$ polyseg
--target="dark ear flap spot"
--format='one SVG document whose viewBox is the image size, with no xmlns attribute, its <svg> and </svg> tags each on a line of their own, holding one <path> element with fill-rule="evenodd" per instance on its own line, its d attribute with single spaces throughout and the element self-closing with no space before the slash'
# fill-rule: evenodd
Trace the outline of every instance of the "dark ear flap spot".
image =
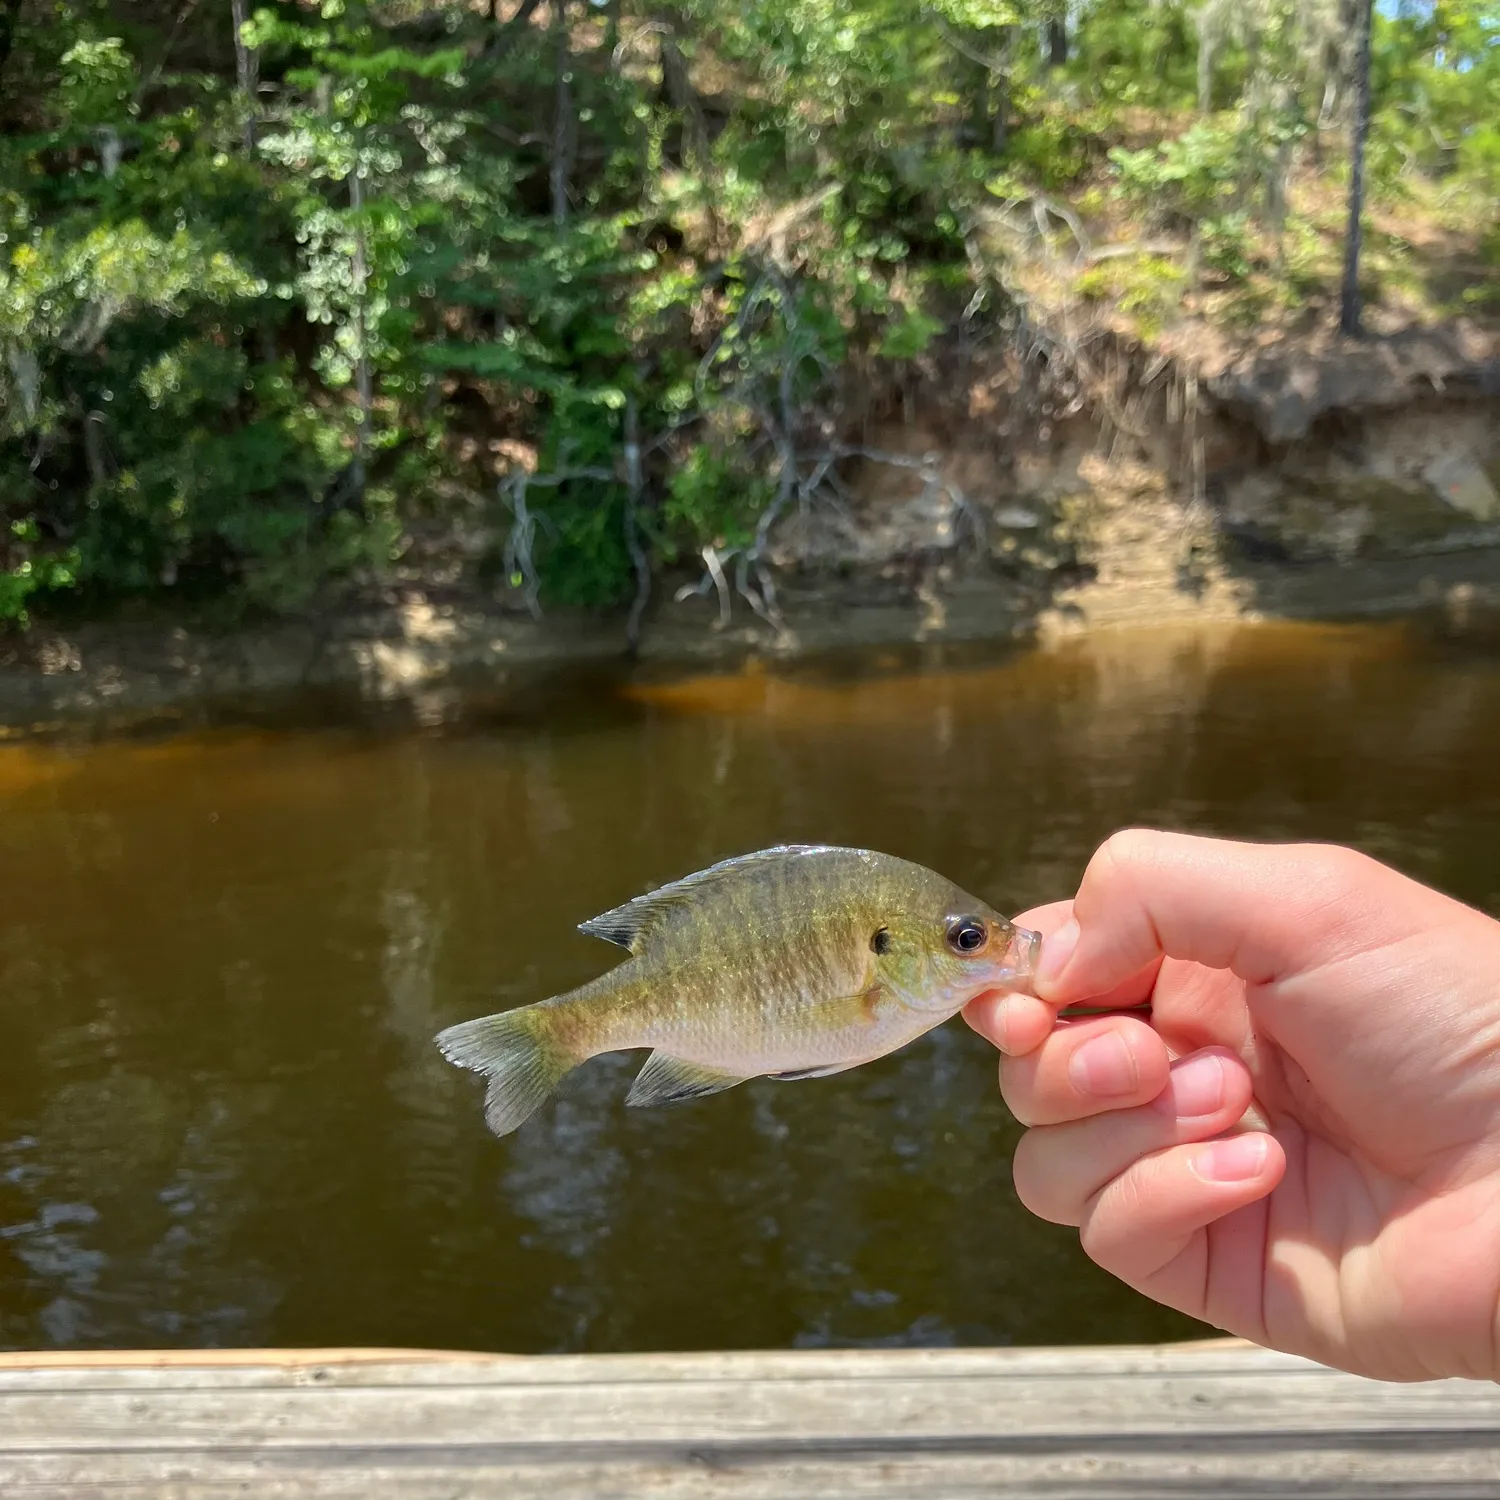
<svg viewBox="0 0 1500 1500">
<path fill-rule="evenodd" d="M 870 945 L 873 952 L 878 955 L 882 955 L 888 951 L 890 946 L 890 935 L 887 928 L 881 926 L 872 936 Z"/>
</svg>

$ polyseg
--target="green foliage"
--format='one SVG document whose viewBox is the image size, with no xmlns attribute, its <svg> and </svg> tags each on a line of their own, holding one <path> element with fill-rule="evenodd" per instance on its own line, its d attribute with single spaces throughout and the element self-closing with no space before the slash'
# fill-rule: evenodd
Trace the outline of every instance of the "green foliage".
<svg viewBox="0 0 1500 1500">
<path fill-rule="evenodd" d="M 878 346 L 878 353 L 887 359 L 908 360 L 920 356 L 943 330 L 944 324 L 940 319 L 930 316 L 918 308 L 904 309 L 890 322 Z"/>
<path fill-rule="evenodd" d="M 1114 259 L 1099 264 L 1082 273 L 1075 284 L 1080 294 L 1087 298 L 1111 297 L 1121 311 L 1133 320 L 1143 337 L 1154 338 L 1170 319 L 1179 302 L 1186 283 L 1186 276 L 1182 267 L 1174 261 L 1159 255 L 1144 254 Z"/>
<path fill-rule="evenodd" d="M 0 621 L 21 620 L 64 590 L 101 604 L 129 596 L 212 599 L 279 611 L 303 606 L 328 584 L 380 576 L 415 518 L 443 520 L 446 494 L 493 494 L 491 553 L 559 603 L 614 605 L 635 590 L 635 544 L 656 568 L 752 547 L 768 507 L 787 504 L 841 433 L 851 388 L 895 388 L 960 319 L 994 319 L 1014 278 L 983 262 L 978 231 L 999 206 L 1043 215 L 1035 243 L 1065 239 L 1058 203 L 1128 239 L 1160 230 L 1197 244 L 1202 277 L 1244 309 L 1313 298 L 1330 278 L 1330 246 L 1286 208 L 1284 187 L 1325 102 L 1328 8 L 1309 1 L 1029 0 L 621 0 L 613 7 L 552 0 L 512 23 L 464 0 L 266 0 L 242 28 L 238 63 L 226 4 L 153 10 L 124 0 L 20 0 L 0 78 Z M 1422 187 L 1482 218 L 1500 191 L 1500 15 L 1493 0 L 1439 0 L 1377 17 L 1371 179 L 1387 204 Z M 1150 253 L 1100 261 L 1076 280 L 1082 296 L 1110 300 L 1148 337 L 1174 318 L 1188 288 L 1180 260 Z M 534 470 L 521 514 L 496 492 Z M 1216 111 L 1196 117 L 1200 59 Z M 633 494 L 625 454 L 634 441 L 641 461 Z"/>
<path fill-rule="evenodd" d="M 1463 172 L 1491 193 L 1500 195 L 1500 122 L 1486 121 L 1474 126 L 1464 134 L 1457 151 L 1457 162 Z"/>
<path fill-rule="evenodd" d="M 76 551 L 70 550 L 60 553 L 37 552 L 39 537 L 36 521 L 25 519 L 11 522 L 9 537 L 0 536 L 0 622 L 18 621 L 25 625 L 29 618 L 27 603 L 33 594 L 68 587 L 74 582 L 77 559 Z"/>
<path fill-rule="evenodd" d="M 1050 190 L 1063 189 L 1080 179 L 1090 165 L 1087 135 L 1070 116 L 1059 111 L 1042 116 L 1034 123 L 1016 130 L 1011 136 L 1008 155 L 1022 171 Z"/>
<path fill-rule="evenodd" d="M 1087 79 L 1091 96 L 1114 107 L 1172 107 L 1194 98 L 1197 30 L 1191 8 L 1177 3 L 1138 4 L 1131 0 L 1096 0 L 1087 11 L 1087 23 L 1076 31 L 1074 68 L 1078 76 Z"/>
<path fill-rule="evenodd" d="M 1205 265 L 1229 280 L 1240 281 L 1251 274 L 1249 238 L 1250 230 L 1248 215 L 1242 210 L 1202 220 L 1199 225 L 1201 254 Z"/>
<path fill-rule="evenodd" d="M 1181 137 L 1165 140 L 1150 148 L 1135 150 L 1115 148 L 1109 154 L 1118 175 L 1120 190 L 1131 202 L 1161 219 L 1179 216 L 1195 220 L 1224 211 L 1236 195 L 1246 173 L 1249 142 L 1237 118 L 1218 117 L 1193 124 Z"/>
<path fill-rule="evenodd" d="M 723 453 L 704 443 L 693 448 L 671 476 L 660 516 L 663 544 L 672 558 L 689 555 L 706 540 L 722 550 L 742 548 L 752 541 L 758 518 L 772 498 L 772 487 L 764 477 L 747 472 L 742 459 L 732 452 Z"/>
</svg>

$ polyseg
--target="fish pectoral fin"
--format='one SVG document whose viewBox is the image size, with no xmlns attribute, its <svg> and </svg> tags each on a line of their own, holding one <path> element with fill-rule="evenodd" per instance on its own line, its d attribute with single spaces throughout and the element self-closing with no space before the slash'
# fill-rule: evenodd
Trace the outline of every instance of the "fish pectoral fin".
<svg viewBox="0 0 1500 1500">
<path fill-rule="evenodd" d="M 677 1058 L 658 1050 L 652 1052 L 633 1083 L 626 1100 L 627 1105 L 647 1107 L 667 1105 L 702 1097 L 726 1090 L 745 1081 L 745 1077 Z"/>
<path fill-rule="evenodd" d="M 778 1081 L 795 1081 L 829 1076 L 861 1066 L 872 1059 L 862 1056 L 830 1064 L 779 1072 L 767 1075 Z M 880 1019 L 882 1008 L 886 1001 L 886 996 L 882 987 L 877 984 L 858 995 L 838 1004 L 851 1005 L 857 1003 L 864 1020 L 870 1024 Z"/>
</svg>

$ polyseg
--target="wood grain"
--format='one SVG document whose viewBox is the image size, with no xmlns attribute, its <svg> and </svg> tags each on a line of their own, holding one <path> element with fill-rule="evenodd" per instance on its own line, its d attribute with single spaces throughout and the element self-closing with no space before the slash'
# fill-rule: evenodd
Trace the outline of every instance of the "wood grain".
<svg viewBox="0 0 1500 1500">
<path fill-rule="evenodd" d="M 0 1357 L 0 1495 L 28 1500 L 196 1500 L 238 1494 L 274 1500 L 636 1500 L 843 1500 L 961 1500 L 982 1495 L 1069 1497 L 1292 1497 L 1500 1498 L 1500 1388 L 1482 1382 L 1376 1383 L 1223 1339 L 1198 1346 L 1023 1350 L 941 1350 L 527 1357 L 392 1350 L 149 1352 Z"/>
</svg>

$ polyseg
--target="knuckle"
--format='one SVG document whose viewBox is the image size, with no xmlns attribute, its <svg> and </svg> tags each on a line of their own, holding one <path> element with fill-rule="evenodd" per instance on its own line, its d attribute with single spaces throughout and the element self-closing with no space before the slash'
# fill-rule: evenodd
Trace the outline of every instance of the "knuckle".
<svg viewBox="0 0 1500 1500">
<path fill-rule="evenodd" d="M 1086 1254 L 1097 1263 L 1107 1268 L 1112 1256 L 1117 1252 L 1124 1234 L 1128 1234 L 1131 1226 L 1141 1222 L 1142 1174 L 1145 1163 L 1138 1160 L 1104 1185 L 1091 1199 L 1080 1216 L 1080 1242 Z"/>
<path fill-rule="evenodd" d="M 1340 892 L 1363 884 L 1375 871 L 1385 869 L 1370 856 L 1358 850 L 1331 844 L 1312 844 L 1303 847 L 1310 872 L 1315 873 L 1327 890 Z"/>
<path fill-rule="evenodd" d="M 1153 861 L 1164 835 L 1156 830 L 1133 826 L 1113 832 L 1098 848 L 1093 861 L 1099 868 L 1101 874 L 1127 875 Z"/>
</svg>

